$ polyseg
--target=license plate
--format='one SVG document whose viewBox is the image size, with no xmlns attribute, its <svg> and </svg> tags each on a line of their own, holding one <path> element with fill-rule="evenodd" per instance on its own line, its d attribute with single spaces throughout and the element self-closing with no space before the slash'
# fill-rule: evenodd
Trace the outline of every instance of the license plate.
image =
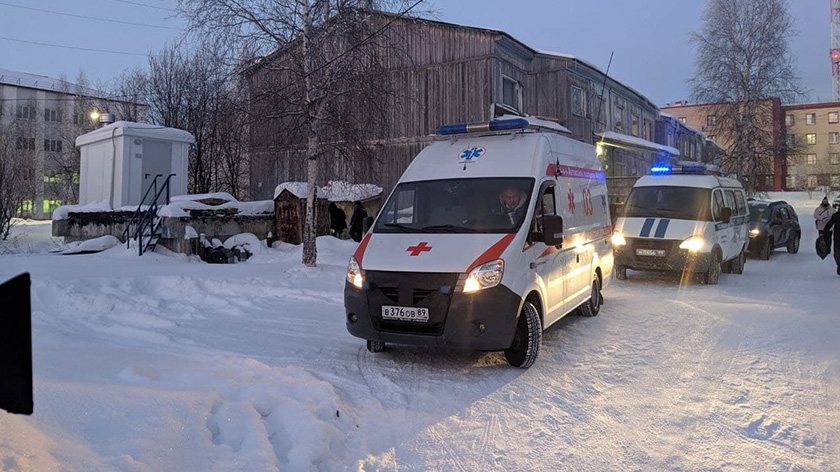
<svg viewBox="0 0 840 472">
<path fill-rule="evenodd" d="M 408 307 L 386 306 L 382 306 L 382 318 L 392 320 L 407 321 L 428 322 L 429 318 L 429 309 L 421 307 Z"/>
<path fill-rule="evenodd" d="M 636 249 L 636 255 L 641 256 L 648 256 L 663 257 L 667 254 L 665 250 L 657 249 Z"/>
</svg>

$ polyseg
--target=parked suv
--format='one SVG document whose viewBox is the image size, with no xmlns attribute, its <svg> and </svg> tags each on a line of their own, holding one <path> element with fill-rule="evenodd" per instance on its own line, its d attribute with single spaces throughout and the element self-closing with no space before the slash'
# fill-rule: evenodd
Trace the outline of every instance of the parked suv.
<svg viewBox="0 0 840 472">
<path fill-rule="evenodd" d="M 769 202 L 752 200 L 748 202 L 750 213 L 750 230 L 749 235 L 750 241 L 748 249 L 751 254 L 763 260 L 768 260 L 775 248 L 785 247 L 789 253 L 796 254 L 799 250 L 801 231 L 798 216 L 792 207 L 784 201 Z"/>
</svg>

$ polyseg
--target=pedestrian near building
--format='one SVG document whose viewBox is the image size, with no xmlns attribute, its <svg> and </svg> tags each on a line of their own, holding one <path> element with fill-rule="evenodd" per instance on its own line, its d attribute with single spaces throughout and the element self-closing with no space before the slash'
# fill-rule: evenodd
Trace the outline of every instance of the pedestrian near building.
<svg viewBox="0 0 840 472">
<path fill-rule="evenodd" d="M 820 205 L 815 209 L 814 213 L 815 223 L 820 235 L 822 236 L 827 223 L 835 212 L 834 208 L 830 205 L 827 197 L 824 197 Z"/>
<path fill-rule="evenodd" d="M 347 239 L 343 234 L 347 228 L 346 216 L 343 210 L 340 209 L 334 202 L 330 202 L 328 208 L 330 219 L 330 234 L 339 239 Z"/>
<path fill-rule="evenodd" d="M 831 244 L 832 228 L 833 230 L 833 247 L 834 257 L 837 267 L 837 275 L 840 276 L 840 212 L 835 212 L 829 221 L 824 225 L 823 236 L 827 244 Z"/>
<path fill-rule="evenodd" d="M 360 242 L 362 238 L 363 232 L 364 219 L 368 216 L 366 211 L 360 201 L 355 201 L 354 206 L 354 210 L 351 218 L 349 232 L 352 239 L 357 242 Z"/>
</svg>

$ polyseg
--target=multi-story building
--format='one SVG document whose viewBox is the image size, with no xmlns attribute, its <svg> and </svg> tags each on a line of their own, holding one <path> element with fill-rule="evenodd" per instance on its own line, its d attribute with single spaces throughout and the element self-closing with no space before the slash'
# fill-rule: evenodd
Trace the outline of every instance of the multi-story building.
<svg viewBox="0 0 840 472">
<path fill-rule="evenodd" d="M 372 144 L 373 157 L 353 156 L 339 160 L 340 155 L 354 152 L 350 146 L 342 146 L 321 163 L 321 184 L 331 180 L 361 180 L 390 189 L 418 152 L 431 141 L 438 126 L 449 123 L 465 123 L 485 121 L 510 113 L 533 115 L 559 122 L 571 131 L 573 139 L 599 145 L 607 177 L 643 176 L 657 160 L 671 160 L 679 152 L 655 142 L 654 129 L 659 110 L 646 96 L 611 77 L 592 64 L 574 56 L 537 50 L 519 41 L 504 31 L 371 12 L 369 22 L 376 27 L 387 23 L 390 30 L 388 42 L 382 48 L 384 69 L 381 80 L 388 83 L 394 92 L 384 110 L 386 130 L 368 130 L 362 140 Z M 307 133 L 292 119 L 270 119 L 278 110 L 263 97 L 274 97 L 268 87 L 285 91 L 296 79 L 277 66 L 292 57 L 289 50 L 271 54 L 247 72 L 254 109 L 266 119 L 256 119 L 251 129 L 251 194 L 253 198 L 271 198 L 274 187 L 284 181 L 306 180 L 305 152 Z"/>
<path fill-rule="evenodd" d="M 31 184 L 31 197 L 26 200 L 20 211 L 21 216 L 37 218 L 49 218 L 53 210 L 62 204 L 76 203 L 78 198 L 79 168 L 79 155 L 74 145 L 76 137 L 95 128 L 99 124 L 91 116 L 91 111 L 116 113 L 118 119 L 141 120 L 146 108 L 144 105 L 111 100 L 103 93 L 65 81 L 32 74 L 0 69 L 0 138 L 8 139 L 15 144 L 15 149 L 22 154 L 27 167 L 24 176 Z"/>
<path fill-rule="evenodd" d="M 836 190 L 840 189 L 840 102 L 828 102 L 785 106 L 786 143 L 789 147 L 787 180 L 786 184 L 789 189 L 812 190 L 818 187 L 830 187 Z"/>
<path fill-rule="evenodd" d="M 656 142 L 675 148 L 679 151 L 678 159 L 684 161 L 695 161 L 719 165 L 724 151 L 712 138 L 688 125 L 685 121 L 675 116 L 662 112 L 656 122 Z"/>
<path fill-rule="evenodd" d="M 781 101 L 777 98 L 765 99 L 759 103 L 756 124 L 756 132 L 761 135 L 763 141 L 766 145 L 764 151 L 766 156 L 757 163 L 758 169 L 755 189 L 761 191 L 779 191 L 784 189 L 787 174 L 786 161 L 786 148 L 784 138 L 784 123 Z M 683 102 L 676 102 L 665 107 L 661 111 L 673 116 L 690 127 L 703 133 L 711 140 L 718 144 L 725 152 L 720 163 L 723 168 L 730 170 L 738 164 L 738 157 L 733 154 L 734 142 L 732 138 L 732 130 L 735 126 L 721 114 L 727 107 L 722 104 L 687 104 Z M 711 152 L 718 152 L 714 148 Z"/>
</svg>

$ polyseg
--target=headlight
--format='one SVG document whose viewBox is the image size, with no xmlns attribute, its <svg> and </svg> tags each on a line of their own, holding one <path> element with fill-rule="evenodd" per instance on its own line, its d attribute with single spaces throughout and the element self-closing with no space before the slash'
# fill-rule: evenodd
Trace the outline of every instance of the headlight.
<svg viewBox="0 0 840 472">
<path fill-rule="evenodd" d="M 621 233 L 614 233 L 612 237 L 612 242 L 613 246 L 622 246 L 626 245 L 626 241 L 624 237 Z"/>
<path fill-rule="evenodd" d="M 351 284 L 360 289 L 363 287 L 363 276 L 360 268 L 358 263 L 354 257 L 351 257 L 348 266 L 346 278 Z"/>
<path fill-rule="evenodd" d="M 679 247 L 682 249 L 685 249 L 691 252 L 698 252 L 702 249 L 704 245 L 704 241 L 702 237 L 696 236 L 687 239 L 682 242 Z"/>
<path fill-rule="evenodd" d="M 760 234 L 760 230 L 757 228 L 750 230 L 749 235 L 750 233 L 750 237 L 756 237 Z"/>
<path fill-rule="evenodd" d="M 500 259 L 483 264 L 472 270 L 468 275 L 464 283 L 463 292 L 468 293 L 497 286 L 501 281 L 504 269 L 504 261 Z"/>
</svg>

